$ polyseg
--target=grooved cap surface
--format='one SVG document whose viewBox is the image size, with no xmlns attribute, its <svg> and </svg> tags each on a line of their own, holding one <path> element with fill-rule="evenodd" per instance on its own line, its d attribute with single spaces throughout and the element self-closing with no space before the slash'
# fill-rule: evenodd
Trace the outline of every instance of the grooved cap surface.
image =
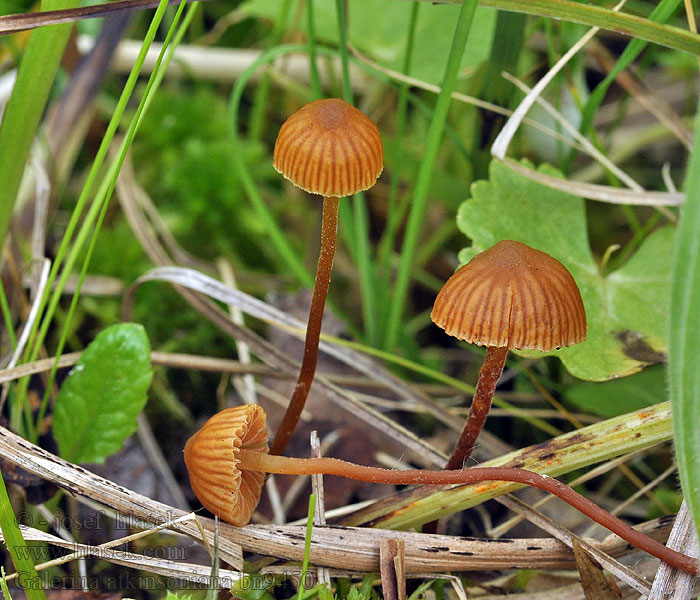
<svg viewBox="0 0 700 600">
<path fill-rule="evenodd" d="M 265 476 L 261 471 L 239 470 L 238 449 L 268 453 L 268 439 L 265 414 L 261 407 L 254 405 L 243 405 L 224 410 L 214 415 L 186 442 L 184 456 L 193 492 L 205 508 L 225 521 L 237 526 L 242 526 L 248 523 L 259 501 Z"/>
<path fill-rule="evenodd" d="M 564 265 L 547 254 L 519 242 L 504 240 L 474 258 L 455 272 L 445 284 L 437 296 L 431 315 L 432 321 L 452 336 L 478 345 L 547 351 L 585 341 L 587 327 L 585 311 L 579 290 L 573 278 Z"/>
<path fill-rule="evenodd" d="M 311 102 L 289 117 L 281 127 L 275 144 L 273 162 L 274 168 L 298 187 L 308 192 L 326 197 L 344 197 L 372 187 L 383 170 L 383 147 L 380 133 L 373 121 L 359 110 L 342 100 L 333 98 Z"/>
</svg>

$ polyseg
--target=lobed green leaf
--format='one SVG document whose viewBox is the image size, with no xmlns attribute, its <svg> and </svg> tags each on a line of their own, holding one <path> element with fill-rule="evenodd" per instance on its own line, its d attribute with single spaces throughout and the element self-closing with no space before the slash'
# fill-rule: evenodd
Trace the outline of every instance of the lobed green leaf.
<svg viewBox="0 0 700 600">
<path fill-rule="evenodd" d="M 549 254 L 560 261 L 569 269 L 580 289 L 587 315 L 588 327 L 587 340 L 580 344 L 547 353 L 558 357 L 572 374 L 582 379 L 599 381 L 635 373 L 645 366 L 664 360 L 667 349 L 667 328 L 670 292 L 671 253 L 674 231 L 671 227 L 661 228 L 649 236 L 630 260 L 619 269 L 607 275 L 602 274 L 589 246 L 584 201 L 579 197 L 546 187 L 514 172 L 501 162 L 492 161 L 489 180 L 476 182 L 472 187 L 472 197 L 463 203 L 458 214 L 458 226 L 474 243 L 460 253 L 460 262 L 466 262 L 477 253 L 489 248 L 505 238 L 520 241 Z M 557 170 L 544 165 L 540 171 L 556 175 Z M 534 357 L 544 354 L 528 351 L 521 354 Z"/>
</svg>

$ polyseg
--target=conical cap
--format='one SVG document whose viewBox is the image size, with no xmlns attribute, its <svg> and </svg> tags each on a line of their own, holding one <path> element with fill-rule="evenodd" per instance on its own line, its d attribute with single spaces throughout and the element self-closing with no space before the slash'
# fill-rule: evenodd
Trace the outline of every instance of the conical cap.
<svg viewBox="0 0 700 600">
<path fill-rule="evenodd" d="M 236 456 L 239 449 L 268 453 L 268 439 L 265 414 L 262 408 L 256 405 L 243 405 L 223 410 L 212 417 L 186 443 L 184 456 L 193 492 L 205 508 L 225 521 L 240 527 L 248 523 L 259 501 L 265 476 L 263 472 L 238 469 L 239 461 Z"/>
<path fill-rule="evenodd" d="M 563 264 L 549 255 L 519 242 L 504 240 L 474 258 L 455 272 L 445 284 L 436 299 L 431 315 L 432 320 L 450 335 L 478 345 L 547 351 L 579 343 L 585 339 L 587 327 L 585 311 L 578 287 L 572 276 Z"/>
<path fill-rule="evenodd" d="M 280 129 L 274 150 L 273 164 L 275 169 L 303 190 L 326 197 L 344 197 L 372 187 L 383 170 L 383 149 L 381 136 L 377 127 L 371 119 L 351 105 L 340 99 L 332 98 L 309 103 L 288 118 Z"/>
</svg>

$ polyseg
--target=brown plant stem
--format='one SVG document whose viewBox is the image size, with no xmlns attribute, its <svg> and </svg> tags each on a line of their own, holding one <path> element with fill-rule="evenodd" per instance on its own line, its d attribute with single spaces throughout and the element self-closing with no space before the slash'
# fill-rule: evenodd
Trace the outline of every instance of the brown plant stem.
<svg viewBox="0 0 700 600">
<path fill-rule="evenodd" d="M 324 309 L 330 281 L 335 251 L 339 199 L 335 197 L 325 197 L 323 201 L 321 244 L 315 282 L 308 319 L 302 363 L 296 386 L 286 412 L 270 447 L 270 454 L 279 455 L 283 453 L 295 429 L 300 417 L 313 381 L 317 363 L 319 342 Z"/>
<path fill-rule="evenodd" d="M 434 485 L 482 483 L 488 481 L 508 481 L 535 487 L 556 496 L 590 518 L 636 547 L 679 569 L 694 574 L 698 574 L 698 564 L 695 559 L 671 549 L 639 532 L 563 483 L 548 476 L 523 469 L 504 467 L 474 467 L 467 469 L 438 471 L 418 470 L 392 470 L 358 465 L 334 458 L 313 458 L 307 459 L 272 456 L 256 451 L 239 450 L 236 455 L 240 469 L 283 474 L 318 474 L 335 475 L 356 480 L 395 485 L 429 484 Z"/>
<path fill-rule="evenodd" d="M 503 370 L 508 349 L 507 347 L 497 347 L 489 346 L 482 366 L 480 370 L 476 388 L 466 423 L 450 458 L 445 466 L 446 470 L 461 469 L 470 457 L 474 446 L 486 420 L 490 408 L 497 383 Z"/>
</svg>

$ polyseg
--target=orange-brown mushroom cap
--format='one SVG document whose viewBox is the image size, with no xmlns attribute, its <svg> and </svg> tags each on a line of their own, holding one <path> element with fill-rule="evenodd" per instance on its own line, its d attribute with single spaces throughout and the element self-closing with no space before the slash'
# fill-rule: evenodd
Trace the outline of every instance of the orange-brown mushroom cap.
<svg viewBox="0 0 700 600">
<path fill-rule="evenodd" d="M 242 449 L 268 453 L 268 438 L 265 413 L 258 405 L 243 405 L 224 410 L 214 415 L 186 442 L 184 456 L 193 492 L 205 508 L 225 521 L 237 526 L 242 526 L 248 523 L 259 501 L 265 476 L 263 472 L 239 469 L 238 451 Z"/>
<path fill-rule="evenodd" d="M 307 104 L 287 119 L 280 129 L 274 149 L 273 164 L 275 169 L 297 186 L 308 192 L 326 197 L 344 197 L 372 187 L 383 170 L 383 147 L 380 133 L 373 121 L 356 108 L 340 99 L 335 98 L 315 101 Z"/>
<path fill-rule="evenodd" d="M 585 339 L 587 327 L 585 311 L 578 287 L 566 267 L 549 255 L 516 241 L 504 240 L 474 258 L 455 272 L 438 294 L 431 315 L 432 320 L 450 335 L 471 343 L 481 345 L 546 351 L 579 343 Z"/>
</svg>

